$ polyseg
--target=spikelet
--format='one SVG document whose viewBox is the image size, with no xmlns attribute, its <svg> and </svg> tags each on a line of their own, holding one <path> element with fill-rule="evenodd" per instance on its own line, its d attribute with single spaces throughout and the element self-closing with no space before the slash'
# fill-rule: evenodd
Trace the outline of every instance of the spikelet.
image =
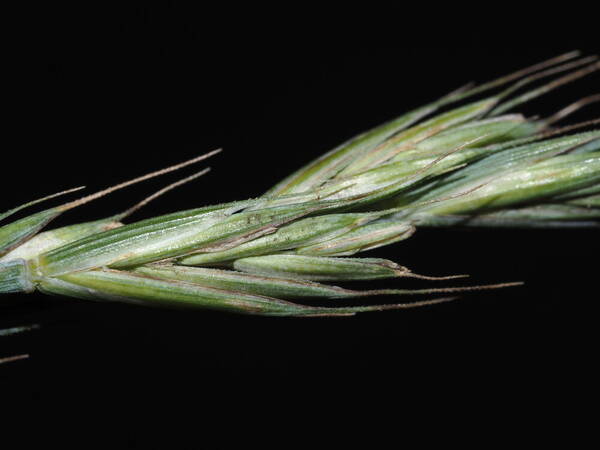
<svg viewBox="0 0 600 450">
<path fill-rule="evenodd" d="M 206 159 L 216 151 L 62 205 L 42 211 L 0 227 L 0 292 L 41 292 L 84 299 L 118 301 L 154 306 L 210 309 L 271 316 L 301 316 L 352 315 L 359 312 L 418 307 L 448 301 L 454 297 L 433 298 L 414 302 L 356 306 L 318 306 L 296 302 L 317 299 L 329 301 L 381 295 L 434 295 L 513 286 L 520 283 L 420 289 L 373 289 L 361 291 L 328 284 L 357 280 L 378 280 L 410 277 L 432 280 L 450 280 L 463 275 L 436 277 L 416 274 L 388 259 L 353 257 L 358 253 L 407 239 L 422 226 L 514 226 L 525 227 L 600 226 L 600 130 L 593 130 L 598 121 L 561 128 L 551 128 L 577 109 L 600 100 L 600 95 L 589 96 L 546 118 L 529 118 L 512 111 L 519 105 L 600 69 L 596 56 L 580 58 L 575 51 L 476 87 L 459 90 L 347 141 L 289 176 L 258 198 L 178 212 L 124 225 L 123 219 L 164 192 L 206 173 L 206 169 L 165 188 L 125 212 L 105 219 L 39 232 L 61 213 L 129 185 Z M 2 221 L 21 209 L 51 198 L 47 197 L 0 214 Z M 519 93 L 534 82 L 542 85 Z"/>
</svg>

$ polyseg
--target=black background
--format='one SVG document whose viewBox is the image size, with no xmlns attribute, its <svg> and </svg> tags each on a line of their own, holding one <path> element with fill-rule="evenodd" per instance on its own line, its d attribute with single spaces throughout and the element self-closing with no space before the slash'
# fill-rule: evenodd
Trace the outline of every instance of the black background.
<svg viewBox="0 0 600 450">
<path fill-rule="evenodd" d="M 3 173 L 2 210 L 45 194 L 83 184 L 95 190 L 222 146 L 225 152 L 205 163 L 214 169 L 210 174 L 161 198 L 135 216 L 135 220 L 176 210 L 259 195 L 291 171 L 349 137 L 455 89 L 469 81 L 484 81 L 576 48 L 589 55 L 599 51 L 597 37 L 581 22 L 556 25 L 534 21 L 516 28 L 513 19 L 492 24 L 489 20 L 444 21 L 402 10 L 359 12 L 355 17 L 266 9 L 232 10 L 216 15 L 201 8 L 166 3 L 152 6 L 50 6 L 26 13 L 24 23 L 13 37 L 18 59 L 8 65 L 8 116 Z M 298 319 L 249 317 L 202 311 L 183 312 L 46 297 L 38 294 L 2 297 L 0 305 L 0 327 L 39 323 L 39 331 L 0 339 L 0 356 L 29 352 L 30 359 L 0 366 L 0 381 L 22 402 L 35 408 L 76 400 L 87 406 L 109 405 L 109 411 L 132 411 L 166 402 L 176 409 L 205 410 L 209 396 L 239 414 L 239 399 L 255 392 L 261 400 L 273 393 L 288 407 L 296 404 L 289 399 L 300 391 L 314 394 L 313 413 L 322 412 L 334 394 L 344 396 L 351 403 L 360 392 L 422 420 L 444 407 L 451 411 L 469 396 L 480 406 L 510 405 L 516 414 L 531 402 L 542 408 L 583 395 L 592 372 L 594 321 L 584 310 L 597 300 L 595 230 L 421 230 L 410 240 L 372 252 L 369 256 L 387 257 L 424 274 L 471 273 L 473 283 L 525 280 L 525 287 L 465 296 L 458 302 L 418 310 L 365 314 L 350 318 Z M 118 211 L 181 175 L 177 174 L 138 185 L 64 215 L 55 225 L 103 217 Z M 596 74 L 523 107 L 524 113 L 546 115 L 579 98 L 597 92 L 598 78 Z M 147 428 L 132 428 L 127 443 L 133 445 L 147 433 Z M 597 105 L 575 115 L 570 122 L 598 116 Z M 398 280 L 387 286 L 419 286 L 423 284 Z"/>
</svg>

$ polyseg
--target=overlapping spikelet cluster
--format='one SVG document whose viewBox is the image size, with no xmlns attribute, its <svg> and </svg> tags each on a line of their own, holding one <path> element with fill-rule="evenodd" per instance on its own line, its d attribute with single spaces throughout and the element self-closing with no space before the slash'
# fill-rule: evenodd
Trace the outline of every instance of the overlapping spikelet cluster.
<svg viewBox="0 0 600 450">
<path fill-rule="evenodd" d="M 400 277 L 422 277 L 393 262 L 376 258 L 358 258 L 355 254 L 406 239 L 420 226 L 598 226 L 600 218 L 600 130 L 591 129 L 597 122 L 556 129 L 554 124 L 579 107 L 600 99 L 598 95 L 585 98 L 548 118 L 527 118 L 511 111 L 519 105 L 600 68 L 595 57 L 580 58 L 572 52 L 478 87 L 461 89 L 433 103 L 417 109 L 346 142 L 283 180 L 260 198 L 178 212 L 126 225 L 121 222 L 131 211 L 105 219 L 39 233 L 42 228 L 62 212 L 141 179 L 17 220 L 0 228 L 0 292 L 40 292 L 96 300 L 114 300 L 148 305 L 189 306 L 254 314 L 292 316 L 349 315 L 357 312 L 420 306 L 448 300 L 444 298 L 402 304 L 337 307 L 308 306 L 296 300 L 353 298 L 374 295 L 435 294 L 483 287 L 412 290 L 393 289 L 360 291 L 338 287 L 330 283 Z M 200 160 L 210 154 L 144 177 L 154 176 Z M 519 90 L 536 81 L 542 85 L 519 95 Z M 491 96 L 483 95 L 506 85 L 510 86 Z M 30 203 L 0 216 L 4 219 Z M 554 76 L 546 85 L 542 80 Z"/>
</svg>

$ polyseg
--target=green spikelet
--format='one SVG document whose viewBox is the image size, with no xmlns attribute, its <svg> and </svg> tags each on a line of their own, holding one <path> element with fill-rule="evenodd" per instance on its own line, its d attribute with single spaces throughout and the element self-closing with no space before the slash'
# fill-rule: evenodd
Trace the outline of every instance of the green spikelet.
<svg viewBox="0 0 600 450">
<path fill-rule="evenodd" d="M 406 303 L 347 306 L 331 304 L 335 300 L 384 295 L 437 295 L 478 289 L 508 287 L 519 283 L 508 283 L 485 286 L 456 286 L 411 290 L 394 288 L 359 290 L 328 284 L 348 281 L 414 278 L 449 281 L 462 275 L 436 277 L 415 274 L 395 262 L 375 257 L 355 257 L 359 253 L 402 241 L 424 226 L 539 227 L 600 226 L 600 132 L 597 120 L 560 129 L 551 127 L 579 108 L 600 100 L 600 95 L 591 95 L 546 118 L 530 118 L 513 111 L 523 103 L 600 69 L 596 56 L 580 58 L 574 51 L 477 87 L 459 90 L 345 142 L 284 179 L 259 198 L 186 210 L 127 224 L 122 221 L 135 210 L 170 189 L 206 173 L 202 171 L 165 188 L 125 212 L 107 218 L 40 232 L 53 219 L 70 209 L 137 182 L 178 169 L 214 155 L 216 151 L 121 184 L 77 200 L 23 217 L 0 227 L 0 293 L 40 291 L 49 294 L 92 300 L 127 302 L 150 306 L 209 309 L 266 316 L 325 316 L 426 306 L 450 300 L 447 296 Z M 37 201 L 17 207 L 0 216 L 3 221 Z M 299 303 L 326 298 L 327 306 Z"/>
</svg>

